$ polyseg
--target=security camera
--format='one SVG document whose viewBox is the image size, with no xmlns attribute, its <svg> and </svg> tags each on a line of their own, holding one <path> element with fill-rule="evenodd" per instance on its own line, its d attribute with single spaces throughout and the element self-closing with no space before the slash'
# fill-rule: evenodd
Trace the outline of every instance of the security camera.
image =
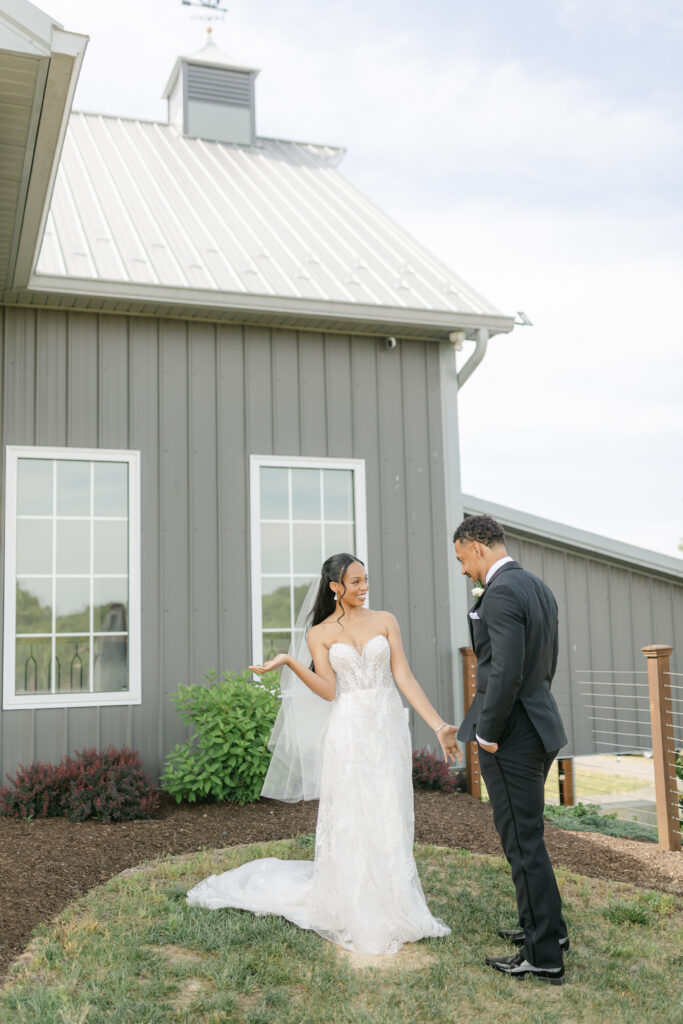
<svg viewBox="0 0 683 1024">
<path fill-rule="evenodd" d="M 395 337 L 389 337 L 385 339 L 384 344 L 386 349 L 389 350 L 395 349 L 397 345 L 397 341 Z"/>
</svg>

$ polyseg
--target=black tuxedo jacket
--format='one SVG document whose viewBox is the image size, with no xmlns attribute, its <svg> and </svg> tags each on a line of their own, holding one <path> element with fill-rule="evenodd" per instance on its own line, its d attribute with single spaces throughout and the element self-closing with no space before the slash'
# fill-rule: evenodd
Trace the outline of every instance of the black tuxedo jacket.
<svg viewBox="0 0 683 1024">
<path fill-rule="evenodd" d="M 558 656 L 558 610 L 554 596 L 544 582 L 513 561 L 507 563 L 496 572 L 469 613 L 469 623 L 472 645 L 477 657 L 477 692 L 458 733 L 458 739 L 467 742 L 473 741 L 476 733 L 486 741 L 501 743 L 506 738 L 508 722 L 516 700 L 522 703 L 547 752 L 558 750 L 568 741 L 551 687 Z"/>
</svg>

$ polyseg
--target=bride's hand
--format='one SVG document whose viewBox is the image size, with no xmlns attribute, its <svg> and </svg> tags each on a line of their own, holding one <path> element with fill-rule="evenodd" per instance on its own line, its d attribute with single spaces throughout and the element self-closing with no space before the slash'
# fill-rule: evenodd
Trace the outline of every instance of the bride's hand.
<svg viewBox="0 0 683 1024">
<path fill-rule="evenodd" d="M 264 664 L 260 666 L 251 665 L 247 668 L 259 675 L 262 675 L 287 664 L 288 660 L 288 654 L 278 654 L 277 656 Z"/>
<path fill-rule="evenodd" d="M 460 748 L 457 742 L 457 730 L 455 726 L 451 725 L 447 725 L 443 728 L 441 728 L 437 735 L 444 754 L 444 759 L 447 763 L 449 759 L 454 762 L 463 760 L 463 756 Z"/>
</svg>

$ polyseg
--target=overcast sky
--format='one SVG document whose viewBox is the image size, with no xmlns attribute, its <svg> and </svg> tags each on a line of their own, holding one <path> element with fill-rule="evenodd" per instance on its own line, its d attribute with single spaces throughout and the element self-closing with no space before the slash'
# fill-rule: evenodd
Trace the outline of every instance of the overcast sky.
<svg viewBox="0 0 683 1024">
<path fill-rule="evenodd" d="M 503 312 L 525 311 L 535 325 L 492 340 L 487 357 L 460 392 L 462 489 L 480 497 L 675 556 L 683 530 L 683 322 L 679 308 L 683 291 L 683 2 L 669 0 L 343 0 L 226 0 L 231 12 L 213 24 L 215 42 L 234 59 L 262 69 L 257 82 L 257 130 L 261 135 L 343 145 L 348 151 L 340 170 Z M 70 30 L 90 35 L 74 108 L 166 120 L 160 96 L 177 55 L 202 48 L 207 24 L 179 0 L 123 0 L 107 5 L 89 0 L 48 0 L 39 4 Z"/>
</svg>

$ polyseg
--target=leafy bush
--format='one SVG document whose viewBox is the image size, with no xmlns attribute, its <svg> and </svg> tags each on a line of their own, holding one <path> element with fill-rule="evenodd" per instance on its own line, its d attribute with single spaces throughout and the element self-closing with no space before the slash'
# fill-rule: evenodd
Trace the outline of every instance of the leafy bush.
<svg viewBox="0 0 683 1024">
<path fill-rule="evenodd" d="M 552 805 L 546 805 L 544 812 L 544 817 L 557 827 L 572 830 L 596 832 L 611 836 L 644 839 L 649 841 L 656 842 L 657 838 L 656 830 L 633 821 L 628 821 L 618 818 L 616 813 L 602 813 L 599 805 L 591 804 L 585 805 L 579 802 L 576 806 L 571 807 Z"/>
<path fill-rule="evenodd" d="M 151 787 L 138 753 L 126 747 L 118 750 L 110 746 L 106 751 L 97 751 L 93 748 L 86 748 L 74 758 L 67 755 L 56 765 L 38 762 L 19 768 L 9 787 L 0 787 L 0 814 L 16 818 L 24 818 L 64 816 L 75 822 L 92 818 L 106 823 L 149 817 L 158 805 L 158 792 Z"/>
<path fill-rule="evenodd" d="M 451 770 L 441 755 L 434 754 L 429 748 L 413 751 L 412 760 L 412 772 L 413 784 L 415 788 L 431 790 L 440 790 L 445 792 L 464 791 L 465 783 L 464 770 Z"/>
<path fill-rule="evenodd" d="M 168 756 L 161 782 L 163 789 L 180 801 L 221 800 L 242 804 L 258 800 L 271 757 L 267 745 L 279 707 L 279 678 L 276 672 L 265 674 L 258 683 L 253 682 L 251 673 L 247 671 L 241 674 L 226 672 L 219 682 L 214 671 L 204 676 L 209 685 L 181 685 L 171 697 L 184 721 L 193 726 L 195 731 L 188 741 L 175 747 Z"/>
</svg>

